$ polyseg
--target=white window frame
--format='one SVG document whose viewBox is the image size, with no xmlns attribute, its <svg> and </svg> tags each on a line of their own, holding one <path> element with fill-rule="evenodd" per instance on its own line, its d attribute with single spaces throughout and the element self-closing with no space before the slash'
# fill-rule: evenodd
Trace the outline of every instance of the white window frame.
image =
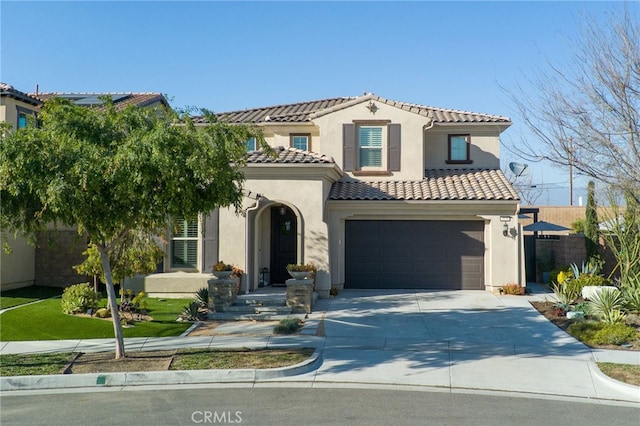
<svg viewBox="0 0 640 426">
<path fill-rule="evenodd" d="M 357 153 L 358 162 L 357 166 L 358 170 L 366 171 L 369 170 L 387 170 L 387 157 L 388 123 L 357 123 L 356 129 L 357 147 L 358 152 Z M 362 147 L 361 145 L 360 130 L 363 128 L 379 128 L 381 131 L 381 147 Z M 362 149 L 380 150 L 380 165 L 371 166 L 371 165 L 362 165 Z"/>
<path fill-rule="evenodd" d="M 310 151 L 310 135 L 308 134 L 291 134 L 290 136 L 291 140 L 290 144 L 292 148 L 294 148 L 306 151 Z M 296 138 L 304 138 L 305 140 L 305 147 L 303 148 L 296 146 Z"/>
<path fill-rule="evenodd" d="M 169 270 L 176 271 L 198 271 L 199 269 L 201 254 L 201 241 L 202 221 L 200 215 L 196 219 L 197 225 L 196 236 L 176 236 L 174 228 L 170 230 L 169 248 L 168 259 Z M 194 265 L 189 265 L 185 264 L 183 265 L 174 263 L 174 242 L 181 242 L 179 241 L 185 242 L 194 241 L 196 248 L 196 256 Z M 185 222 L 185 220 L 181 218 L 179 221 Z"/>
<path fill-rule="evenodd" d="M 245 148 L 247 152 L 256 151 L 257 149 L 257 142 L 255 137 L 253 137 L 246 141 L 245 142 Z"/>
</svg>

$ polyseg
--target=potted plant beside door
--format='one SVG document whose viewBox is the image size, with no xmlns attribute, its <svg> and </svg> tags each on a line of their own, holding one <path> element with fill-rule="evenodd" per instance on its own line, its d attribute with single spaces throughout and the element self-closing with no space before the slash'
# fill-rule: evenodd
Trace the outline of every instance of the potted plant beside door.
<svg viewBox="0 0 640 426">
<path fill-rule="evenodd" d="M 232 265 L 224 263 L 223 261 L 217 261 L 212 267 L 212 275 L 219 279 L 226 279 L 230 277 L 234 273 L 233 269 L 234 269 Z"/>
<path fill-rule="evenodd" d="M 301 279 L 314 278 L 316 269 L 313 264 L 290 264 L 286 266 L 288 272 L 292 278 L 300 280 Z"/>
</svg>

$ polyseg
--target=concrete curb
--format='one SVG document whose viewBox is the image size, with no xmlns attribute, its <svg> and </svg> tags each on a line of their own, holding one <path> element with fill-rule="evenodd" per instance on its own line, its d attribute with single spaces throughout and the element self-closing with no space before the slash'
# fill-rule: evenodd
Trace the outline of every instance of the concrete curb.
<svg viewBox="0 0 640 426">
<path fill-rule="evenodd" d="M 203 384 L 212 383 L 252 383 L 258 381 L 289 377 L 306 373 L 316 370 L 322 363 L 321 351 L 317 348 L 308 359 L 300 363 L 286 367 L 270 369 L 203 370 L 159 371 L 150 372 L 100 373 L 65 375 L 13 376 L 0 378 L 0 392 L 53 389 L 120 387 L 127 386 Z"/>
<path fill-rule="evenodd" d="M 589 366 L 592 376 L 599 384 L 603 385 L 607 388 L 619 393 L 627 395 L 631 398 L 634 398 L 630 400 L 640 404 L 640 387 L 625 383 L 612 378 L 603 373 L 599 368 L 595 362 L 590 362 Z M 605 399 L 606 395 L 604 395 Z"/>
</svg>

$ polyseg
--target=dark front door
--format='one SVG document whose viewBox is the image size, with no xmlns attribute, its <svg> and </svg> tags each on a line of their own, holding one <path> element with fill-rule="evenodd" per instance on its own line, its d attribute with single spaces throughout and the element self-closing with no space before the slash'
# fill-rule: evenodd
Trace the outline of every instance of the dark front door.
<svg viewBox="0 0 640 426">
<path fill-rule="evenodd" d="M 297 226 L 296 217 L 293 211 L 287 207 L 271 207 L 271 255 L 270 270 L 271 284 L 284 284 L 290 277 L 286 269 L 287 264 L 297 264 L 297 249 L 296 245 L 297 239 Z"/>
</svg>

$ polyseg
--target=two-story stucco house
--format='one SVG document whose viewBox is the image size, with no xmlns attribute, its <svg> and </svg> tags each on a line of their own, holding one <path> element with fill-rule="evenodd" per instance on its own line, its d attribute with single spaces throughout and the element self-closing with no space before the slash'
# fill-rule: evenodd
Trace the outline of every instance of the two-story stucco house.
<svg viewBox="0 0 640 426">
<path fill-rule="evenodd" d="M 256 150 L 255 141 L 247 141 L 249 156 L 246 170 L 244 215 L 239 216 L 229 209 L 220 209 L 203 216 L 199 222 L 184 223 L 179 232 L 169 236 L 163 272 L 135 280 L 134 286 L 149 292 L 191 292 L 205 285 L 212 264 L 221 259 L 244 269 L 243 291 L 251 291 L 264 284 L 285 283 L 287 263 L 314 263 L 318 269 L 315 288 L 320 297 L 327 297 L 331 287 L 344 288 L 494 289 L 509 283 L 524 283 L 521 231 L 518 227 L 519 198 L 500 170 L 500 134 L 511 125 L 509 118 L 405 103 L 371 95 L 328 99 L 221 113 L 218 119 L 231 123 L 251 123 L 260 127 L 277 154 L 276 158 Z M 262 283 L 265 269 L 269 271 L 269 283 Z M 197 124 L 207 126 L 203 118 Z"/>
</svg>

